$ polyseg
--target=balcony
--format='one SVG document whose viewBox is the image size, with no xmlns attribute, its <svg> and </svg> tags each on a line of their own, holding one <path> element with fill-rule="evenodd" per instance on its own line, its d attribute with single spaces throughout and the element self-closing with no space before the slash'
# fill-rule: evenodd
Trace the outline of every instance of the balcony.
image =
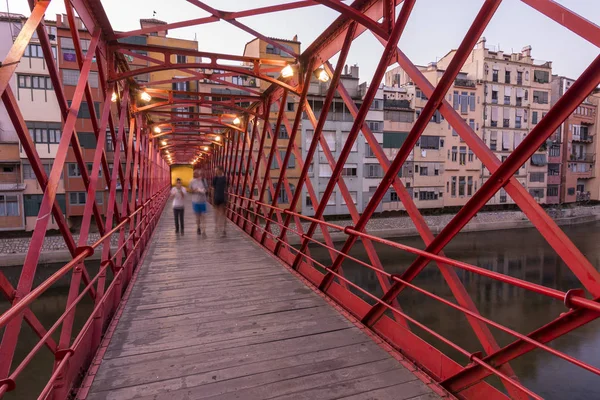
<svg viewBox="0 0 600 400">
<path fill-rule="evenodd" d="M 585 192 L 580 192 L 578 191 L 576 195 L 576 201 L 579 202 L 586 201 L 590 201 L 591 197 L 591 193 L 589 191 Z"/>
<path fill-rule="evenodd" d="M 410 101 L 406 100 L 399 100 L 385 99 L 384 102 L 384 109 L 394 108 L 401 109 L 410 109 Z"/>
<path fill-rule="evenodd" d="M 573 134 L 572 139 L 573 142 L 579 142 L 588 143 L 592 143 L 593 141 L 593 135 L 585 134 L 586 135 L 581 135 Z"/>
<path fill-rule="evenodd" d="M 454 82 L 455 87 L 456 86 L 470 88 L 474 88 L 476 87 L 476 83 L 474 80 L 466 79 L 456 78 Z"/>
<path fill-rule="evenodd" d="M 558 204 L 560 203 L 559 198 L 559 196 L 551 196 L 547 195 L 546 198 L 546 204 Z"/>
<path fill-rule="evenodd" d="M 594 163 L 595 161 L 595 154 L 591 153 L 593 154 L 584 154 L 580 155 L 572 154 L 570 156 L 570 161 L 574 161 L 590 163 Z"/>
<path fill-rule="evenodd" d="M 556 185 L 560 184 L 561 180 L 561 179 L 560 175 L 552 175 L 548 174 L 547 179 L 547 184 L 550 185 Z"/>
</svg>

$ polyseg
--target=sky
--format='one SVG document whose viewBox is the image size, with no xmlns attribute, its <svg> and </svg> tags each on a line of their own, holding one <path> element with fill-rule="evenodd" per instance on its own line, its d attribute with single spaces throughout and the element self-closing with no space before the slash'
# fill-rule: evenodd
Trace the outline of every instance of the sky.
<svg viewBox="0 0 600 400">
<path fill-rule="evenodd" d="M 494 46 L 506 52 L 519 51 L 526 45 L 532 45 L 532 58 L 539 60 L 553 61 L 553 74 L 577 78 L 599 53 L 599 49 L 519 0 L 504 0 L 484 33 L 488 47 Z M 423 65 L 436 60 L 458 46 L 482 4 L 484 0 L 417 0 L 399 46 L 415 64 Z M 244 18 L 239 21 L 268 36 L 289 39 L 297 34 L 303 50 L 340 14 L 330 9 L 319 5 L 267 15 Z M 122 31 L 139 29 L 139 19 L 153 17 L 170 22 L 209 16 L 206 12 L 183 0 L 103 0 L 103 4 L 114 29 Z M 242 54 L 245 44 L 253 37 L 224 21 L 201 26 L 189 27 L 169 31 L 169 36 L 197 40 L 202 51 L 236 54 Z M 370 81 L 384 48 L 374 36 L 367 32 L 354 41 L 346 64 L 359 64 L 361 81 Z M 600 0 L 558 0 L 560 4 L 567 7 L 600 26 Z M 290 2 L 267 0 L 204 0 L 212 7 L 227 11 L 234 11 Z M 0 9 L 28 15 L 27 0 L 0 0 Z M 46 19 L 55 19 L 55 14 L 64 12 L 64 3 L 58 0 L 51 3 Z"/>
</svg>

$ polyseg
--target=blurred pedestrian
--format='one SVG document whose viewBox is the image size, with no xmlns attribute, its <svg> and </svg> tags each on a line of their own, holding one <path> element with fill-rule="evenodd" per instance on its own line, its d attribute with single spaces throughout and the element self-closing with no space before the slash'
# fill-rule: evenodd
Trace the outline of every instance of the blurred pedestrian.
<svg viewBox="0 0 600 400">
<path fill-rule="evenodd" d="M 226 237 L 226 214 L 227 194 L 228 182 L 223 169 L 220 165 L 215 171 L 215 175 L 212 182 L 213 192 L 213 202 L 215 210 L 215 231 L 221 231 L 221 237 Z"/>
<path fill-rule="evenodd" d="M 192 204 L 193 210 L 196 216 L 197 228 L 197 234 L 205 238 L 207 237 L 206 233 L 206 229 L 202 230 L 202 226 L 204 221 L 204 215 L 207 210 L 206 199 L 208 188 L 206 182 L 200 169 L 194 169 L 194 178 L 189 185 L 189 190 L 192 194 Z"/>
<path fill-rule="evenodd" d="M 182 186 L 182 182 L 180 178 L 176 178 L 176 185 L 172 189 L 170 195 L 174 197 L 173 202 L 173 210 L 175 222 L 176 234 L 180 232 L 184 236 L 184 219 L 185 197 L 187 193 L 186 189 Z"/>
</svg>

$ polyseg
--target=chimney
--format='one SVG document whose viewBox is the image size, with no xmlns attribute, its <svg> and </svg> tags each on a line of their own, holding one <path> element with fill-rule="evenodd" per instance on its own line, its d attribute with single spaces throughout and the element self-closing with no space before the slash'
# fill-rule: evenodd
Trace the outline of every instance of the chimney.
<svg viewBox="0 0 600 400">
<path fill-rule="evenodd" d="M 348 65 L 346 64 L 344 68 L 344 75 L 348 75 Z"/>
<path fill-rule="evenodd" d="M 531 53 L 532 47 L 529 45 L 528 45 L 523 48 L 521 53 L 523 56 L 524 57 L 531 57 Z"/>
<path fill-rule="evenodd" d="M 350 67 L 350 75 L 354 78 L 359 78 L 359 68 L 357 64 L 356 64 Z"/>
<path fill-rule="evenodd" d="M 476 48 L 485 48 L 486 40 L 487 39 L 483 36 L 482 36 L 477 43 Z"/>
<path fill-rule="evenodd" d="M 297 34 L 295 35 L 294 36 L 292 40 L 295 42 L 299 41 L 298 40 L 298 38 Z"/>
</svg>

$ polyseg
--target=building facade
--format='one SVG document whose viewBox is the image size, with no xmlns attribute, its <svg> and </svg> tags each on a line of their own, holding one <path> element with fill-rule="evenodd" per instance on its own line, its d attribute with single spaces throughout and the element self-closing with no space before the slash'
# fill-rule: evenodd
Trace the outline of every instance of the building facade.
<svg viewBox="0 0 600 400">
<path fill-rule="evenodd" d="M 23 57 L 11 79 L 10 86 L 16 98 L 20 109 L 45 170 L 49 176 L 61 136 L 61 113 L 38 38 L 35 33 L 26 49 Z M 33 230 L 35 225 L 43 195 L 42 191 L 3 104 L 0 107 L 0 154 L 2 165 L 2 174 L 0 186 L 0 230 Z M 26 20 L 23 15 L 3 13 L 0 17 L 0 57 L 5 57 Z M 57 55 L 57 34 L 55 21 L 46 21 L 47 29 L 55 58 Z M 64 180 L 61 178 L 57 191 L 57 200 L 61 208 L 66 212 Z M 58 229 L 53 216 L 48 225 L 48 229 Z"/>
<path fill-rule="evenodd" d="M 559 176 L 560 180 L 557 191 L 559 196 L 558 203 L 571 203 L 579 201 L 585 201 L 598 198 L 597 194 L 592 190 L 593 185 L 591 181 L 596 179 L 597 129 L 597 104 L 594 95 L 590 95 L 561 125 L 553 135 L 549 154 L 551 162 L 548 167 L 548 175 Z M 552 104 L 555 104 L 575 81 L 563 76 L 552 76 Z"/>
</svg>

